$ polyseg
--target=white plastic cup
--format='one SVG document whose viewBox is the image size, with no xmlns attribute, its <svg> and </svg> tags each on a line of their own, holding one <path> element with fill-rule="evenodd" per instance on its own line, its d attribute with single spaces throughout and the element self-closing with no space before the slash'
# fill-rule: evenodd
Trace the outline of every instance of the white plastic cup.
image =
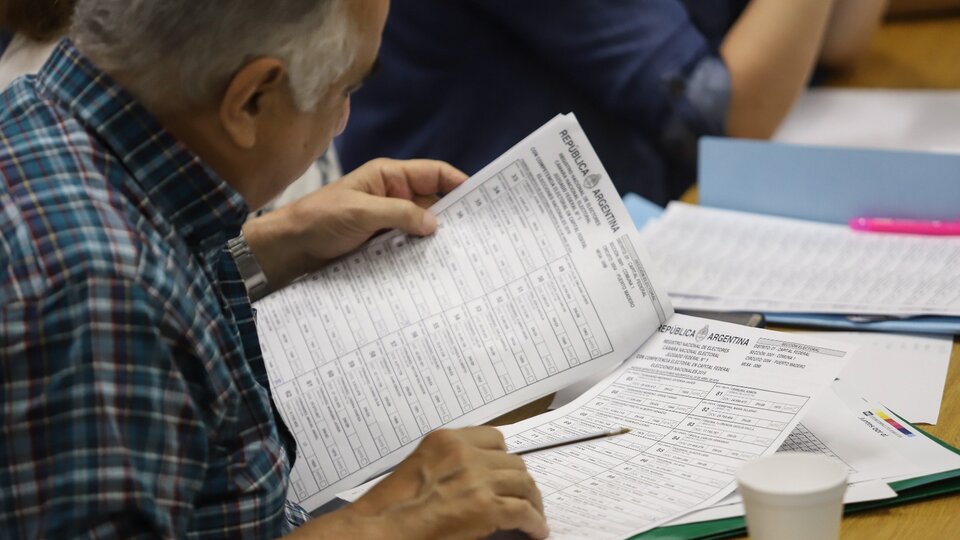
<svg viewBox="0 0 960 540">
<path fill-rule="evenodd" d="M 838 538 L 843 505 L 843 496 L 847 486 L 847 470 L 845 466 L 822 455 L 790 452 L 783 452 L 753 460 L 740 467 L 736 474 L 739 491 L 744 501 L 748 531 L 752 540 L 834 540 Z"/>
</svg>

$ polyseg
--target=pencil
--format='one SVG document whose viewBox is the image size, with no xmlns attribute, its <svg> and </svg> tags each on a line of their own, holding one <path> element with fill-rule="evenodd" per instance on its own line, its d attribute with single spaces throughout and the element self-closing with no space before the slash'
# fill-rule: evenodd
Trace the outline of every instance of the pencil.
<svg viewBox="0 0 960 540">
<path fill-rule="evenodd" d="M 552 441 L 533 446 L 519 448 L 508 451 L 509 454 L 522 455 L 529 453 L 558 447 L 571 445 L 598 439 L 625 434 L 631 431 L 629 428 L 623 427 L 618 428 L 618 429 L 587 434 Z"/>
</svg>

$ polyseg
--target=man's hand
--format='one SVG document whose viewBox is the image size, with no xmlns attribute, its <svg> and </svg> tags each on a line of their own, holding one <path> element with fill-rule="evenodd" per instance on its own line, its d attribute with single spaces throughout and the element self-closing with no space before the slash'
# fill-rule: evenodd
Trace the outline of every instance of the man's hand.
<svg viewBox="0 0 960 540">
<path fill-rule="evenodd" d="M 377 159 L 364 165 L 337 181 L 295 202 L 252 220 L 244 226 L 244 236 L 274 291 L 305 273 L 316 270 L 325 263 L 353 250 L 380 230 L 396 228 L 413 235 L 429 235 L 437 229 L 436 217 L 425 209 L 437 193 L 451 191 L 466 179 L 466 175 L 446 163 L 429 160 L 404 161 Z"/>
<path fill-rule="evenodd" d="M 506 453 L 503 436 L 493 427 L 478 427 L 456 430 L 440 430 L 427 435 L 413 454 L 390 475 L 350 507 L 310 522 L 298 532 L 307 536 L 313 531 L 337 532 L 359 537 L 358 533 L 380 538 L 432 539 L 437 538 L 472 540 L 485 537 L 497 531 L 518 529 L 535 539 L 545 538 L 549 535 L 539 491 L 520 457 Z M 321 534 L 315 538 L 327 537 Z"/>
</svg>

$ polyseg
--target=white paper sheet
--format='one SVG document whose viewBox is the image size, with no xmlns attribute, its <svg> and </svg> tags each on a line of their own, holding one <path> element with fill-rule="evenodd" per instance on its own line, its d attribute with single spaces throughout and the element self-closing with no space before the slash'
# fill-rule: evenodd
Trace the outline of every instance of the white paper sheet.
<svg viewBox="0 0 960 540">
<path fill-rule="evenodd" d="M 666 279 L 666 287 L 676 308 L 737 311 L 869 314 L 886 316 L 941 315 L 960 316 L 960 238 L 860 233 L 841 226 L 694 206 L 675 202 L 669 205 L 663 217 L 647 225 L 641 233 L 656 265 Z"/>
<path fill-rule="evenodd" d="M 849 362 L 839 377 L 855 386 L 861 394 L 871 396 L 911 423 L 937 424 L 953 343 L 952 338 L 945 336 L 924 336 L 875 332 L 821 332 L 797 331 L 804 334 L 858 345 L 861 349 Z M 572 401 L 608 374 L 604 373 L 580 381 L 558 391 L 550 408 L 556 408 Z"/>
<path fill-rule="evenodd" d="M 960 91 L 948 90 L 813 89 L 809 89 L 798 101 L 773 138 L 777 142 L 805 144 L 960 153 Z"/>
<path fill-rule="evenodd" d="M 570 405 L 502 429 L 510 447 L 520 447 L 608 427 L 627 426 L 634 431 L 618 437 L 530 454 L 523 458 L 541 490 L 553 538 L 625 538 L 720 500 L 734 489 L 734 470 L 745 461 L 775 451 L 811 406 L 814 396 L 825 390 L 846 361 L 851 349 L 829 342 L 676 314 L 621 368 Z"/>
<path fill-rule="evenodd" d="M 881 436 L 885 444 L 893 448 L 916 468 L 912 474 L 896 475 L 885 476 L 884 480 L 889 482 L 960 469 L 960 456 L 930 439 L 918 429 L 908 424 L 889 409 L 871 399 L 859 396 L 853 387 L 841 380 L 834 383 L 835 394 L 846 403 L 849 410 L 853 412 L 861 423 L 870 427 Z M 844 390 L 836 390 L 838 387 Z"/>
<path fill-rule="evenodd" d="M 852 358 L 839 377 L 852 386 L 862 395 L 867 396 L 887 407 L 909 422 L 937 424 L 953 343 L 952 338 L 880 333 L 848 332 L 801 332 L 807 335 L 856 344 L 860 347 L 858 354 Z"/>
<path fill-rule="evenodd" d="M 298 458 L 292 471 L 289 497 L 312 510 L 343 490 L 395 465 L 413 450 L 420 437 L 435 429 L 479 424 L 625 359 L 673 313 L 664 292 L 657 290 L 631 220 L 573 115 L 554 119 L 443 199 L 433 209 L 441 223 L 435 236 L 414 239 L 398 233 L 386 234 L 325 269 L 257 303 L 258 330 L 276 404 L 298 442 Z"/>
</svg>

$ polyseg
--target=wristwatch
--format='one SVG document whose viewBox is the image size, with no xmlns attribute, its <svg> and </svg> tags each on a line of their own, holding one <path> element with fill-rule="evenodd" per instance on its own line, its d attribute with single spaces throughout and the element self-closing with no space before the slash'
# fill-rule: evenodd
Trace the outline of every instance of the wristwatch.
<svg viewBox="0 0 960 540">
<path fill-rule="evenodd" d="M 266 295 L 269 289 L 267 278 L 248 245 L 241 230 L 240 235 L 228 241 L 227 248 L 234 260 L 248 292 L 248 296 L 251 302 L 258 300 Z"/>
</svg>

